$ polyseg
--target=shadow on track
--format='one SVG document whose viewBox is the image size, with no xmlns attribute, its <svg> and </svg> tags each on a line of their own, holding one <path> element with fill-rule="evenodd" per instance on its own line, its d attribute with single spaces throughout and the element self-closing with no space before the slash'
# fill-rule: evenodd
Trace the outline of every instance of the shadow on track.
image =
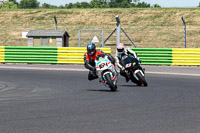
<svg viewBox="0 0 200 133">
<path fill-rule="evenodd" d="M 133 85 L 119 85 L 117 86 L 126 87 L 139 87 L 141 86 Z"/>
<path fill-rule="evenodd" d="M 118 92 L 118 90 L 116 91 L 107 90 L 99 89 L 97 90 L 89 89 L 86 91 L 93 91 L 106 92 Z"/>
</svg>

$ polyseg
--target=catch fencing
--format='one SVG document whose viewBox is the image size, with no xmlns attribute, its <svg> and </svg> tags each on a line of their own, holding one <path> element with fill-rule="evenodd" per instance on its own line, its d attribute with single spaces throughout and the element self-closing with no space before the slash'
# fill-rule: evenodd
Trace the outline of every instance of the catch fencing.
<svg viewBox="0 0 200 133">
<path fill-rule="evenodd" d="M 127 34 L 138 48 L 184 48 L 184 24 L 130 24 L 126 25 L 121 23 L 121 27 Z M 49 23 L 2 23 L 0 26 L 0 46 L 27 46 L 27 39 L 22 37 L 22 31 L 27 31 L 35 29 L 49 30 L 53 28 L 54 25 Z M 93 29 L 97 30 L 104 29 L 104 40 L 111 34 L 116 27 L 115 24 L 78 24 L 59 24 L 57 29 L 64 29 L 68 32 L 70 36 L 69 41 L 69 47 L 78 47 L 79 43 L 79 29 Z M 186 48 L 200 48 L 200 24 L 187 24 L 187 44 Z M 125 35 L 121 31 L 121 42 L 126 44 L 130 44 L 130 42 Z M 116 34 L 112 34 L 114 35 L 105 43 L 108 44 L 116 44 Z M 85 45 L 81 44 L 81 47 L 86 47 L 87 43 L 91 42 L 90 36 L 88 39 L 82 36 L 81 40 L 87 39 Z M 92 37 L 96 35 L 94 33 Z M 102 40 L 97 36 L 99 40 Z M 52 25 L 51 27 L 48 25 Z"/>
</svg>

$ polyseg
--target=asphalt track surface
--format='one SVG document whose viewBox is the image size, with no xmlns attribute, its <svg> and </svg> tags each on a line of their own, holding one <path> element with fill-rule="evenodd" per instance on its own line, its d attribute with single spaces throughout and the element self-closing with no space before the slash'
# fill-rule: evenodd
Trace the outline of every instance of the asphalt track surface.
<svg viewBox="0 0 200 133">
<path fill-rule="evenodd" d="M 118 82 L 118 92 L 110 92 L 108 88 L 98 82 L 98 80 L 92 81 L 87 81 L 87 72 L 82 66 L 70 65 L 10 65 L 0 64 L 0 133 L 196 133 L 200 132 L 200 67 L 157 67 L 145 66 L 146 70 L 146 79 L 148 82 L 148 87 L 139 87 L 130 82 L 126 83 L 124 78 L 120 76 Z"/>
</svg>

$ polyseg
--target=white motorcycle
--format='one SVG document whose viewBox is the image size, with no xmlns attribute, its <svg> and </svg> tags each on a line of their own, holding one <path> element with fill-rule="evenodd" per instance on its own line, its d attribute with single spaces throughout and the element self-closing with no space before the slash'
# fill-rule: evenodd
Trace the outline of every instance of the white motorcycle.
<svg viewBox="0 0 200 133">
<path fill-rule="evenodd" d="M 96 61 L 95 59 L 96 67 L 96 72 L 99 78 L 99 81 L 108 87 L 110 87 L 111 91 L 116 91 L 117 89 L 117 84 L 118 74 L 115 68 L 115 67 L 108 58 L 108 56 L 104 56 L 106 57 L 98 57 Z"/>
</svg>

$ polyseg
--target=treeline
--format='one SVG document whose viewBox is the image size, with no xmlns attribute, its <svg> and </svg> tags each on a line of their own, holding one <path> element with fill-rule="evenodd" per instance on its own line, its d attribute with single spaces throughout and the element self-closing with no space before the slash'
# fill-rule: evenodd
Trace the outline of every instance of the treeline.
<svg viewBox="0 0 200 133">
<path fill-rule="evenodd" d="M 80 2 L 80 3 L 78 2 L 74 4 L 72 3 L 67 4 L 66 3 L 65 8 L 71 9 L 69 8 L 133 8 L 137 7 L 140 8 L 149 8 L 151 7 L 156 8 L 160 7 L 158 8 L 162 7 L 157 4 L 153 5 L 151 5 L 145 2 L 140 2 L 140 0 L 93 0 L 89 3 L 85 2 Z"/>
<path fill-rule="evenodd" d="M 81 8 L 161 8 L 161 6 L 157 4 L 151 5 L 148 3 L 144 2 L 140 2 L 140 0 L 91 0 L 91 2 L 81 2 L 71 3 L 59 6 L 52 5 L 47 3 L 43 3 L 40 7 L 40 3 L 36 0 L 21 0 L 19 3 L 15 0 L 9 0 L 5 2 L 4 1 L 4 6 L 1 8 L 12 9 L 18 9 L 16 8 L 25 9 L 31 9 L 40 8 L 53 9 L 57 8 L 60 9 L 64 9 Z"/>
</svg>

